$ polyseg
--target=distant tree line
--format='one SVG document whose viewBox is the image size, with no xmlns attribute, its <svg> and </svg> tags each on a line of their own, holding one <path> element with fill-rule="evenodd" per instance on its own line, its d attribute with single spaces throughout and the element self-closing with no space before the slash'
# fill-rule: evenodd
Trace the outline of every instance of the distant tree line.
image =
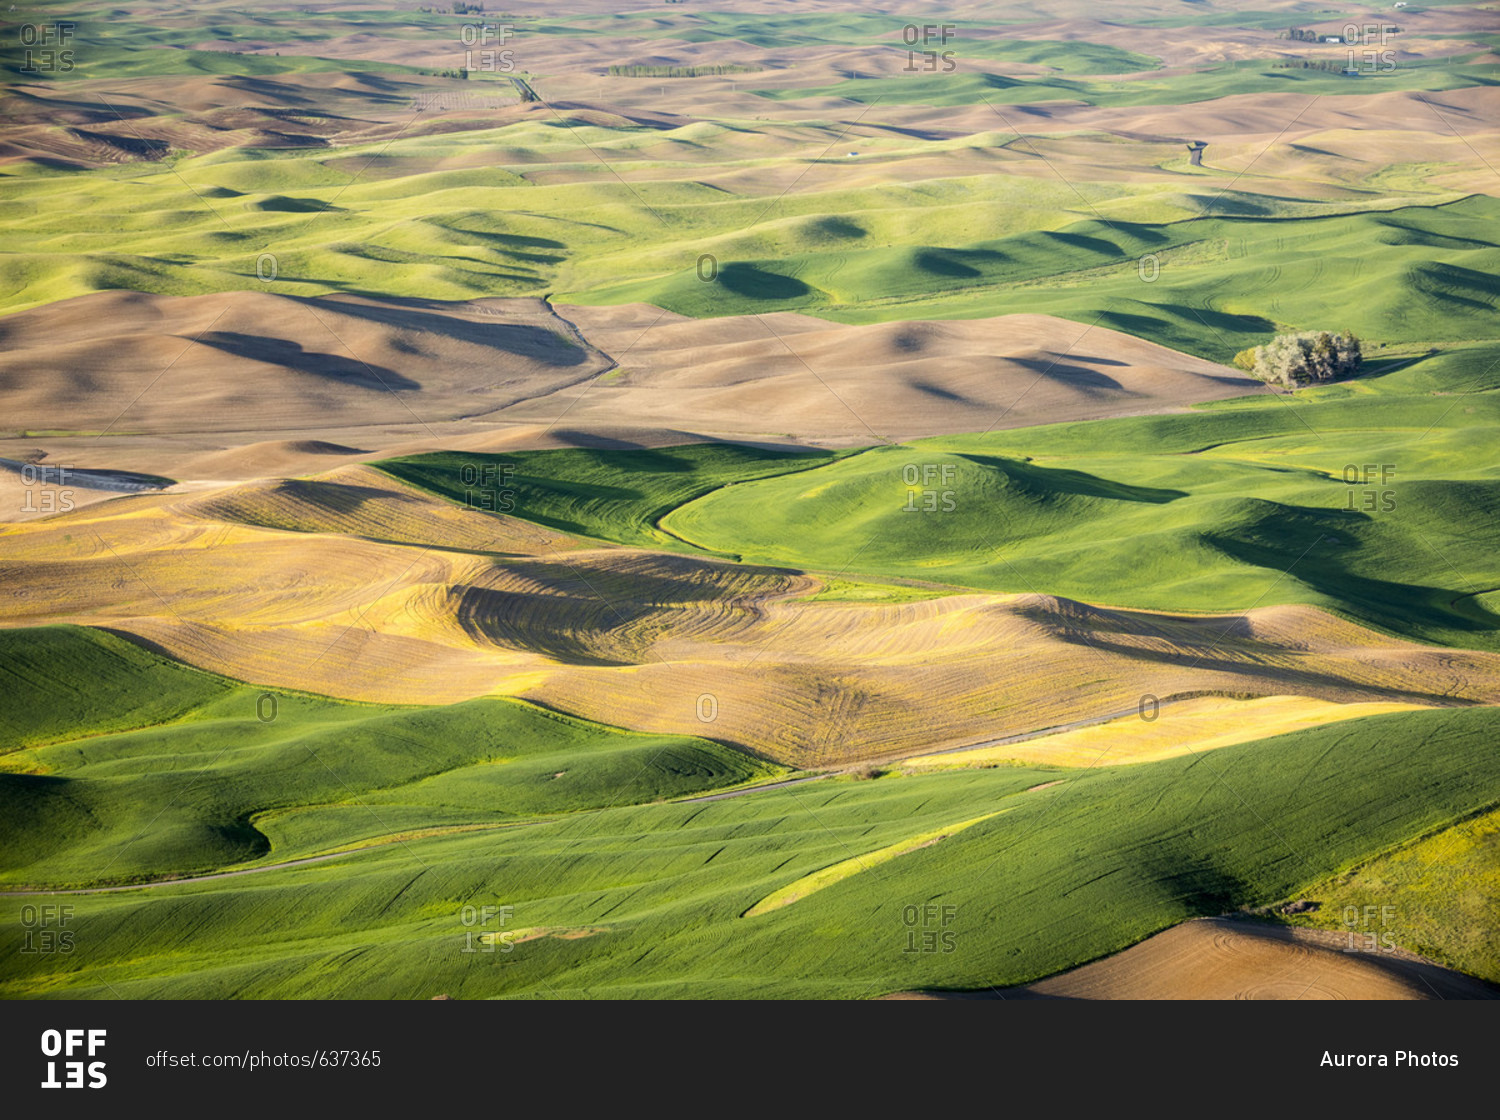
<svg viewBox="0 0 1500 1120">
<path fill-rule="evenodd" d="M 677 66 L 667 65 L 609 65 L 608 76 L 660 78 L 687 78 L 703 76 L 757 72 L 759 68 L 738 64 L 718 64 L 712 65 Z"/>
<path fill-rule="evenodd" d="M 1293 69 L 1298 68 L 1324 71 L 1341 72 L 1350 67 L 1347 61 L 1297 59 L 1284 61 L 1273 64 L 1272 69 Z"/>
<path fill-rule="evenodd" d="M 1341 41 L 1362 41 L 1366 36 L 1366 29 L 1360 28 L 1360 35 L 1353 40 L 1349 39 L 1341 33 L 1335 36 L 1327 32 L 1320 32 L 1314 29 L 1293 27 L 1278 34 L 1278 38 L 1284 38 L 1296 41 L 1313 42 L 1319 42 L 1326 38 L 1337 38 Z M 1386 35 L 1399 33 L 1403 30 L 1399 26 L 1382 24 L 1379 29 L 1382 37 Z M 1369 29 L 1374 31 L 1374 24 Z"/>
<path fill-rule="evenodd" d="M 1306 332 L 1277 335 L 1270 343 L 1242 351 L 1234 357 L 1234 365 L 1265 381 L 1291 388 L 1353 376 L 1363 363 L 1360 339 L 1347 329 L 1336 336 L 1328 332 Z"/>
</svg>

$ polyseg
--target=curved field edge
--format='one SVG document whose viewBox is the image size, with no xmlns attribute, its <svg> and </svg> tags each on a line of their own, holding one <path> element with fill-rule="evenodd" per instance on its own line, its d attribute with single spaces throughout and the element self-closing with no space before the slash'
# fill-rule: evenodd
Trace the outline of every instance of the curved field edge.
<svg viewBox="0 0 1500 1120">
<path fill-rule="evenodd" d="M 1424 710 L 1422 705 L 1393 702 L 1336 703 L 1309 697 L 1286 695 L 1244 699 L 1221 696 L 1154 698 L 1155 707 L 1143 701 L 1135 712 L 1082 727 L 1043 732 L 1019 741 L 918 755 L 899 760 L 901 768 L 909 774 L 949 769 L 1018 765 L 1081 768 L 1135 764 L 1208 751 L 1325 724 L 1400 711 Z"/>
<path fill-rule="evenodd" d="M 1448 968 L 1401 948 L 1365 949 L 1329 931 L 1297 928 L 1235 915 L 1192 919 L 1115 954 L 1022 986 L 982 992 L 916 992 L 895 994 L 894 999 L 1253 1000 L 1361 1000 L 1500 999 L 1500 986 Z"/>
<path fill-rule="evenodd" d="M 702 444 L 650 452 L 558 450 L 491 457 L 448 453 L 383 464 L 400 478 L 459 501 L 467 500 L 462 476 L 509 464 L 524 484 L 510 487 L 514 515 L 598 539 L 707 553 L 765 565 L 1012 593 L 1038 592 L 1137 609 L 1211 612 L 1252 605 L 1307 603 L 1399 637 L 1460 647 L 1495 648 L 1500 624 L 1490 593 L 1500 587 L 1500 484 L 1495 478 L 1491 432 L 1500 412 L 1492 387 L 1494 349 L 1479 349 L 1352 383 L 1182 415 L 1133 417 L 929 439 L 800 461 L 790 471 L 772 454 Z M 1378 464 L 1370 481 L 1350 481 L 1350 464 Z"/>
<path fill-rule="evenodd" d="M 248 157 L 233 150 L 182 159 L 164 167 L 134 165 L 127 185 L 117 171 L 77 172 L 69 178 L 0 175 L 0 201 L 26 215 L 9 229 L 11 250 L 0 264 L 10 311 L 118 288 L 177 296 L 256 289 L 306 297 L 337 293 L 452 300 L 515 296 L 597 305 L 645 302 L 699 319 L 800 309 L 836 321 L 971 318 L 1038 309 L 1085 324 L 1099 324 L 1221 362 L 1283 325 L 1309 330 L 1349 326 L 1365 337 L 1394 343 L 1469 338 L 1496 304 L 1494 198 L 1472 194 L 1430 205 L 1396 205 L 1376 195 L 1315 205 L 1337 213 L 1289 216 L 1285 183 L 1258 183 L 1264 193 L 1217 192 L 1174 173 L 1151 185 L 1112 180 L 1090 165 L 1078 189 L 1017 174 L 916 174 L 915 180 L 791 194 L 775 200 L 777 214 L 762 225 L 768 195 L 664 178 L 649 181 L 649 208 L 627 181 L 534 183 L 500 167 L 469 167 L 350 185 L 321 151 Z M 441 151 L 493 160 L 495 145 L 573 164 L 556 146 L 575 130 L 532 121 L 457 136 L 396 138 L 389 151 L 359 145 L 347 151 L 441 164 Z M 594 158 L 622 157 L 656 130 L 584 127 Z M 182 209 L 184 183 L 196 193 L 230 192 L 213 213 Z M 258 255 L 275 244 L 281 276 L 266 286 L 256 281 Z M 1139 261 L 1152 253 L 1168 262 L 1160 278 L 1143 294 Z M 706 250 L 722 263 L 713 282 L 700 280 L 695 263 Z M 960 141 L 980 151 L 1000 147 L 1001 137 L 982 131 Z M 1079 212 L 1085 191 L 1119 219 Z M 950 150 L 945 143 L 913 146 L 914 159 Z"/>
<path fill-rule="evenodd" d="M 735 444 L 699 443 L 653 449 L 520 451 L 504 454 L 438 452 L 379 461 L 372 465 L 401 482 L 441 496 L 470 509 L 504 512 L 575 536 L 649 548 L 708 550 L 681 540 L 659 523 L 666 514 L 722 487 L 758 479 L 800 473 L 835 461 L 849 453 L 812 450 L 797 452 L 773 451 Z"/>
<path fill-rule="evenodd" d="M 794 311 L 844 323 L 979 318 L 1036 311 L 1128 333 L 1175 350 L 1222 362 L 1285 327 L 1338 330 L 1346 325 L 1368 341 L 1415 344 L 1494 337 L 1484 311 L 1494 312 L 1500 293 L 1492 274 L 1500 253 L 1493 231 L 1499 200 L 1478 194 L 1439 204 L 1314 217 L 1194 216 L 1161 223 L 1085 218 L 1046 229 L 1030 229 L 980 241 L 889 245 L 870 249 L 856 242 L 738 259 L 723 252 L 717 279 L 705 284 L 692 266 L 621 283 L 556 293 L 557 301 L 576 304 L 649 304 L 697 319 Z M 1172 264 L 1143 294 L 1139 262 L 1149 256 Z M 1357 279 L 1330 283 L 1330 272 Z"/>
<path fill-rule="evenodd" d="M 998 811 L 921 833 L 876 850 L 853 856 L 802 878 L 772 893 L 749 909 L 743 917 L 750 918 L 788 906 L 818 891 L 904 855 L 944 840 L 1006 810 Z"/>
<path fill-rule="evenodd" d="M 0 757 L 24 748 L 178 721 L 234 688 L 233 682 L 160 655 L 102 630 L 69 626 L 52 626 L 23 629 L 0 629 L 0 681 L 8 700 L 0 710 Z"/>
<path fill-rule="evenodd" d="M 1459 971 L 1500 984 L 1500 948 L 1492 934 L 1500 920 L 1500 807 L 1492 806 L 1468 818 L 1382 853 L 1341 874 L 1304 889 L 1298 900 L 1318 903 L 1317 910 L 1283 919 L 1295 925 L 1337 932 L 1351 950 L 1381 952 L 1396 944 Z"/>
<path fill-rule="evenodd" d="M 1500 622 L 1485 595 L 1500 585 L 1492 510 L 1500 499 L 1484 428 L 1472 426 L 1476 416 L 1496 414 L 1496 400 L 1472 396 L 1460 410 L 1441 398 L 1379 402 L 1380 409 L 1347 402 L 1281 406 L 1279 415 L 1255 409 L 1182 418 L 1177 426 L 1156 418 L 1090 424 L 1091 451 L 1070 446 L 1082 426 L 940 440 L 864 452 L 794 480 L 769 479 L 714 492 L 665 516 L 665 529 L 706 549 L 732 551 L 751 562 L 890 577 L 919 578 L 988 591 L 1045 593 L 1138 609 L 1215 611 L 1255 605 L 1307 603 L 1398 636 L 1458 646 L 1493 647 Z M 1142 438 L 1174 428 L 1224 436 L 1210 456 L 1162 445 L 1146 450 Z M 1347 481 L 1350 462 L 1379 462 L 1389 477 L 1364 484 Z M 920 470 L 944 481 L 937 486 L 906 485 Z M 1404 411 L 1393 432 L 1376 426 Z M 1342 431 L 1325 423 L 1342 410 Z M 1362 510 L 1368 494 L 1378 504 L 1374 513 Z M 1351 411 L 1365 427 L 1351 430 Z"/>
<path fill-rule="evenodd" d="M 671 798 L 738 786 L 784 773 L 782 769 L 701 737 L 644 734 L 600 724 L 504 696 L 426 708 L 362 704 L 245 685 L 201 672 L 185 678 L 179 666 L 128 643 L 81 627 L 58 627 L 0 632 L 0 643 L 49 670 L 27 676 L 25 692 L 12 695 L 24 712 L 49 712 L 45 745 L 12 748 L 0 761 L 0 882 L 35 887 L 93 886 L 188 875 L 323 853 L 375 839 Z M 114 730 L 98 731 L 99 708 L 75 702 L 96 688 L 122 706 L 108 715 Z M 173 722 L 160 722 L 162 695 L 173 700 Z M 197 695 L 169 689 L 185 680 L 199 687 Z"/>
<path fill-rule="evenodd" d="M 758 899 L 851 855 L 994 810 L 998 801 L 1056 776 L 1022 768 L 819 783 L 715 802 L 615 808 L 513 830 L 416 840 L 317 865 L 226 882 L 74 898 L 73 932 L 89 952 L 66 959 L 0 954 L 0 989 L 6 996 L 109 998 L 420 998 L 720 996 L 861 998 L 913 989 L 973 989 L 1020 984 L 1109 955 L 1187 919 L 1269 905 L 1415 836 L 1457 821 L 1500 799 L 1499 713 L 1487 708 L 1382 715 L 1222 749 L 1209 755 L 1080 774 L 1066 783 L 1005 802 L 1010 811 L 748 922 L 740 918 Z M 530 941 L 505 954 L 465 954 L 465 906 L 510 906 L 508 929 L 593 928 L 585 946 L 558 937 Z M 953 952 L 907 953 L 909 917 L 931 903 L 947 920 Z M 20 948 L 20 922 L 6 920 L 6 949 Z M 4 898 L 0 914 L 12 915 L 24 900 Z"/>
</svg>

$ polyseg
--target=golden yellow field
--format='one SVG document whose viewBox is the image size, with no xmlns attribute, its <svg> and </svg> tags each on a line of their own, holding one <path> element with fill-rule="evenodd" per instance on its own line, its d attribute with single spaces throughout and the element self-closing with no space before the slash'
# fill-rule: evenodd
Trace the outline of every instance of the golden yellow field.
<svg viewBox="0 0 1500 1120">
<path fill-rule="evenodd" d="M 1490 810 L 1376 856 L 1332 880 L 1310 886 L 1301 896 L 1321 903 L 1317 910 L 1297 916 L 1296 921 L 1341 937 L 1348 948 L 1397 944 L 1474 975 L 1494 977 L 1500 952 L 1492 933 L 1500 916 L 1500 810 Z"/>
<path fill-rule="evenodd" d="M 938 829 L 930 830 L 876 850 L 838 862 L 779 889 L 755 904 L 742 916 L 750 918 L 790 905 L 809 895 L 850 877 L 922 848 L 942 842 L 951 836 L 1005 811 L 1000 810 Z"/>
<path fill-rule="evenodd" d="M 473 513 L 358 464 L 309 478 L 128 497 L 0 531 L 0 560 L 7 586 L 0 622 L 16 627 L 64 621 L 108 627 L 202 667 L 255 683 L 370 701 L 438 704 L 492 693 L 517 696 L 619 727 L 707 735 L 796 766 L 821 767 L 908 756 L 1136 709 L 1144 694 L 1161 698 L 1208 693 L 1269 697 L 1247 703 L 1202 699 L 1165 706 L 1154 724 L 1131 718 L 1010 746 L 928 758 L 912 766 L 991 765 L 1011 758 L 1067 766 L 1136 761 L 1254 738 L 1330 720 L 1417 705 L 1493 702 L 1500 696 L 1500 655 L 1437 649 L 1390 638 L 1307 606 L 1264 607 L 1238 615 L 1179 615 L 1103 608 L 1048 595 L 957 593 L 913 602 L 808 601 L 828 578 L 679 554 L 581 542 L 527 522 Z"/>
<path fill-rule="evenodd" d="M 1246 700 L 1204 697 L 1174 702 L 1154 710 L 1147 705 L 1144 719 L 1139 712 L 1089 727 L 1063 731 L 1012 744 L 914 757 L 903 762 L 903 769 L 914 772 L 1014 764 L 1071 767 L 1109 766 L 1153 761 L 1269 737 L 1341 720 L 1414 709 L 1422 705 L 1392 702 L 1337 703 L 1305 696 L 1269 696 Z"/>
</svg>

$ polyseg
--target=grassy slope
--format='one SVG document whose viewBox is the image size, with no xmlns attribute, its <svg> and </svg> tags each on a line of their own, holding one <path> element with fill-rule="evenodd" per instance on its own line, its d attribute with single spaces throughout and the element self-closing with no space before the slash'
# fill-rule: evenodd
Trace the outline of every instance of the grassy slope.
<svg viewBox="0 0 1500 1120">
<path fill-rule="evenodd" d="M 279 278 L 265 290 L 304 295 L 343 291 L 449 299 L 545 294 L 585 303 L 650 302 L 697 317 L 799 309 L 846 321 L 968 317 L 1037 310 L 1108 326 L 1222 360 L 1281 324 L 1311 329 L 1331 319 L 1378 340 L 1422 342 L 1471 338 L 1496 305 L 1496 201 L 1477 197 L 1450 205 L 1312 218 L 1349 202 L 1307 206 L 1281 197 L 1286 184 L 1246 175 L 1235 192 L 1200 190 L 1196 175 L 1144 183 L 1098 182 L 1070 171 L 1067 182 L 1000 173 L 899 181 L 902 160 L 943 155 L 954 143 L 871 139 L 868 155 L 890 162 L 897 182 L 798 190 L 775 200 L 680 180 L 687 160 L 732 168 L 788 162 L 802 173 L 808 153 L 826 150 L 838 131 L 815 124 L 748 130 L 695 124 L 678 130 L 608 129 L 549 119 L 454 135 L 400 137 L 388 144 L 328 152 L 227 150 L 209 155 L 62 175 L 14 166 L 0 172 L 0 214 L 7 226 L 6 252 L 0 255 L 0 307 L 12 309 L 114 287 L 181 295 L 253 288 L 260 254 L 275 253 Z M 517 174 L 576 173 L 603 158 L 633 180 L 533 184 Z M 1000 132 L 969 137 L 963 144 L 996 153 L 1016 137 Z M 704 252 L 722 263 L 718 281 L 702 283 L 695 264 Z M 1140 257 L 1156 254 L 1160 278 L 1143 283 Z M 439 170 L 440 162 L 472 160 L 486 165 Z"/>
<path fill-rule="evenodd" d="M 1367 380 L 1306 391 L 1293 399 L 1253 399 L 1189 413 L 940 438 L 824 459 L 811 468 L 737 448 L 706 445 L 655 452 L 549 451 L 508 457 L 518 468 L 515 513 L 557 528 L 624 543 L 681 546 L 676 536 L 710 551 L 765 564 L 919 579 L 999 591 L 1055 593 L 1094 602 L 1168 610 L 1225 610 L 1280 603 L 1314 603 L 1399 634 L 1463 646 L 1493 648 L 1499 643 L 1500 465 L 1494 438 L 1500 402 L 1487 391 L 1500 377 L 1500 352 L 1474 347 L 1381 375 L 1376 361 Z M 483 467 L 483 456 L 442 455 L 385 464 L 394 474 L 455 497 L 465 464 Z M 931 470 L 934 510 L 924 511 L 922 471 Z M 1347 468 L 1377 470 L 1371 483 L 1345 481 Z"/>
<path fill-rule="evenodd" d="M 827 452 L 785 453 L 718 444 L 621 451 L 605 450 L 528 451 L 501 455 L 443 452 L 383 461 L 377 465 L 397 478 L 466 504 L 471 502 L 484 509 L 503 510 L 502 497 L 510 493 L 514 515 L 569 533 L 647 547 L 683 548 L 682 542 L 656 528 L 658 519 L 670 510 L 728 483 L 804 471 L 835 460 L 840 456 Z M 486 481 L 485 487 L 465 484 L 465 479 Z"/>
<path fill-rule="evenodd" d="M 704 739 L 624 732 L 505 699 L 481 699 L 439 708 L 401 708 L 355 704 L 284 693 L 265 703 L 263 690 L 173 667 L 120 641 L 105 642 L 113 659 L 101 666 L 99 635 L 81 628 L 0 632 L 32 665 L 50 664 L 46 674 L 32 674 L 25 710 L 58 713 L 41 731 L 53 745 L 10 752 L 0 775 L 0 879 L 26 883 L 119 881 L 209 869 L 256 859 L 278 860 L 425 825 L 512 821 L 521 816 L 647 801 L 743 782 L 775 770 Z M 139 730 L 95 735 L 97 727 L 153 724 L 169 712 L 176 722 Z M 174 685 L 174 672 L 204 683 L 195 694 Z M 100 697 L 87 709 L 71 703 L 80 694 Z"/>
<path fill-rule="evenodd" d="M 1335 930 L 1349 938 L 1349 947 L 1360 949 L 1391 944 L 1416 951 L 1460 970 L 1493 979 L 1500 978 L 1500 947 L 1493 934 L 1500 921 L 1500 812 L 1489 812 L 1384 854 L 1335 879 L 1309 888 L 1303 896 L 1322 902 L 1320 911 L 1295 919 L 1295 924 Z"/>
<path fill-rule="evenodd" d="M 236 684 L 148 653 L 136 645 L 102 631 L 60 626 L 28 629 L 0 629 L 0 690 L 6 698 L 0 709 L 0 758 L 18 749 L 75 738 L 84 733 L 107 733 L 179 720 L 235 690 Z"/>
<path fill-rule="evenodd" d="M 271 290 L 304 294 L 345 290 L 459 299 L 560 290 L 575 292 L 692 269 L 703 251 L 727 261 L 794 254 L 835 238 L 857 249 L 865 238 L 965 240 L 1072 221 L 1076 197 L 1062 184 L 995 183 L 972 178 L 922 190 L 903 185 L 836 190 L 781 200 L 768 218 L 766 199 L 677 182 L 584 182 L 537 188 L 514 172 L 584 167 L 591 148 L 614 166 L 680 175 L 675 163 L 689 157 L 711 163 L 774 158 L 778 149 L 742 130 L 696 125 L 666 133 L 645 129 L 604 129 L 561 119 L 438 137 L 404 137 L 330 158 L 327 153 L 226 151 L 163 164 L 135 165 L 66 175 L 21 166 L 0 172 L 0 213 L 7 223 L 7 256 L 0 258 L 8 308 L 115 287 L 184 294 L 253 287 L 258 253 L 275 252 L 282 277 Z M 1152 193 L 1123 185 L 1083 185 L 1097 201 Z M 836 133 L 808 126 L 799 139 L 822 148 Z M 438 161 L 480 159 L 488 166 L 436 171 Z M 300 212 L 264 209 L 272 197 L 296 199 Z M 973 204 L 988 197 L 1007 204 L 976 213 Z M 831 216 L 853 216 L 853 227 L 830 224 Z M 1175 217 L 1191 212 L 1168 203 L 1164 212 Z"/>
<path fill-rule="evenodd" d="M 864 995 L 901 986 L 1015 983 L 1121 947 L 1184 916 L 1270 901 L 1500 797 L 1494 712 L 1389 716 L 1119 772 L 1075 775 L 1063 787 L 1011 797 L 1056 773 L 1010 770 L 828 784 L 708 805 L 614 808 L 513 831 L 410 840 L 356 860 L 204 886 L 78 899 L 79 957 L 0 956 L 0 992 L 41 995 L 59 984 L 86 995 L 777 994 Z M 419 173 L 356 184 L 327 154 L 235 152 L 65 176 L 11 169 L 0 180 L 8 242 L 0 273 L 10 308 L 111 286 L 182 292 L 248 287 L 260 251 L 279 253 L 286 291 L 356 290 L 455 298 L 568 290 L 589 301 L 644 299 L 703 316 L 799 307 L 846 320 L 985 315 L 1040 307 L 1222 359 L 1279 324 L 1352 327 L 1373 338 L 1424 343 L 1484 338 L 1496 307 L 1495 202 L 1272 223 L 1286 200 L 1229 193 L 1211 200 L 1220 218 L 1181 222 L 1211 201 L 1178 185 L 1075 184 L 1095 206 L 1147 220 L 1125 226 L 1088 220 L 1073 187 L 1000 176 L 792 194 L 763 227 L 766 201 L 679 181 L 676 160 L 753 160 L 704 131 L 580 128 L 552 121 L 456 137 L 413 137 L 339 158 Z M 1396 395 L 1481 387 L 1494 352 L 1461 348 L 1380 382 L 1208 413 L 945 440 L 826 462 L 808 475 L 738 450 L 516 455 L 522 515 L 589 536 L 680 547 L 655 527 L 664 512 L 722 550 L 841 569 L 859 541 L 872 542 L 853 569 L 1175 608 L 1311 600 L 1411 633 L 1473 645 L 1493 641 L 1496 584 L 1494 401 Z M 6 707 L 5 744 L 55 742 L 5 754 L 0 781 L 0 845 L 11 881 L 149 875 L 304 854 L 384 835 L 634 802 L 741 781 L 766 769 L 700 740 L 629 735 L 497 699 L 428 710 L 377 708 L 282 694 L 274 722 L 256 720 L 260 691 L 187 671 L 95 631 L 0 632 L 0 664 L 24 702 Z M 844 95 L 955 104 L 1081 95 L 1100 104 L 1170 103 L 1274 87 L 1303 94 L 1469 85 L 1483 74 L 1414 66 L 1387 80 L 1243 68 L 1126 83 L 1011 82 L 983 74 L 850 82 Z M 674 15 L 609 17 L 621 33 L 787 45 L 894 40 L 888 17 Z M 118 21 L 115 44 L 91 44 L 79 76 L 363 68 L 305 58 L 253 59 L 170 50 Z M 760 919 L 738 917 L 755 900 L 822 870 L 995 809 L 1010 810 L 932 848 L 909 852 Z M 501 166 L 427 173 L 431 162 L 483 152 L 498 164 L 594 165 L 584 139 L 620 168 L 667 168 L 667 180 L 534 187 Z M 532 940 L 506 956 L 462 954 L 464 903 L 515 902 L 518 925 L 598 928 L 594 938 Z M 905 515 L 904 463 L 951 463 L 962 481 L 954 514 Z M 1345 463 L 1395 463 L 1392 514 L 1341 515 Z M 936 900 L 957 905 L 954 954 L 907 954 L 903 907 Z M 422 457 L 390 469 L 456 497 L 452 471 L 475 457 Z M 1045 63 L 1047 45 L 972 44 L 966 53 Z M 692 263 L 707 249 L 726 263 L 717 286 L 697 282 Z M 1285 22 L 1285 13 L 1214 13 L 1198 23 Z M 1135 263 L 1147 251 L 1162 257 L 1162 279 L 1143 285 Z M 253 33 L 290 45 L 321 37 L 263 26 Z M 1077 72 L 1107 72 L 1127 61 L 1095 52 Z M 1407 878 L 1409 905 L 1431 904 L 1429 880 Z"/>
<path fill-rule="evenodd" d="M 1387 72 L 1372 72 L 1353 78 L 1334 72 L 1309 69 L 1277 69 L 1257 60 L 1214 69 L 1123 81 L 1092 81 L 1050 77 L 1015 78 L 984 72 L 959 70 L 946 74 L 921 74 L 882 78 L 855 78 L 820 87 L 797 87 L 756 91 L 770 99 L 839 98 L 861 103 L 914 104 L 963 107 L 977 104 L 1012 105 L 1048 101 L 1079 101 L 1104 108 L 1193 103 L 1240 95 L 1291 93 L 1307 97 L 1406 90 L 1442 91 L 1493 82 L 1493 67 L 1435 66 L 1402 66 Z M 1137 64 L 1114 71 L 1090 68 L 1071 71 L 1082 74 L 1125 72 L 1146 68 Z M 1344 53 L 1313 52 L 1311 56 L 1344 63 Z"/>
<path fill-rule="evenodd" d="M 0 989 L 11 995 L 393 997 L 588 996 L 866 996 L 913 986 L 971 987 L 1019 982 L 1112 952 L 1184 918 L 1273 902 L 1410 836 L 1465 816 L 1500 799 L 1500 756 L 1491 748 L 1500 714 L 1482 709 L 1383 716 L 1161 763 L 1072 773 L 1061 786 L 1021 792 L 1060 773 L 1009 769 L 825 783 L 713 803 L 613 809 L 522 829 L 417 840 L 340 862 L 203 886 L 71 898 L 77 954 L 69 958 L 0 953 Z M 938 844 L 891 859 L 759 918 L 740 917 L 759 899 L 824 867 L 999 809 L 1009 809 Z M 494 954 L 465 953 L 464 906 L 509 905 L 508 929 L 588 929 L 588 938 L 543 937 Z M 950 953 L 907 953 L 910 910 L 928 903 L 953 906 Z M 4 899 L 3 937 L 20 943 L 19 899 Z"/>
<path fill-rule="evenodd" d="M 593 295 L 604 302 L 650 302 L 697 318 L 793 308 L 848 322 L 984 316 L 1038 311 L 1096 324 L 1224 361 L 1286 324 L 1305 329 L 1350 327 L 1363 337 L 1387 341 L 1423 342 L 1494 337 L 1493 314 L 1500 304 L 1500 241 L 1494 236 L 1500 201 L 1479 195 L 1451 205 L 1323 218 L 1212 217 L 1163 224 L 1089 220 L 1055 230 L 1034 230 L 948 248 L 829 245 L 775 259 L 726 262 L 716 283 L 703 284 L 691 268 L 662 278 L 600 290 Z M 1155 255 L 1160 275 L 1146 283 L 1141 259 Z M 1222 201 L 1204 198 L 1204 208 L 1224 209 Z"/>
<path fill-rule="evenodd" d="M 69 24 L 64 43 L 53 37 L 33 48 L 40 60 L 28 72 L 24 53 L 13 50 L 0 65 L 0 74 L 22 82 L 144 78 L 185 75 L 259 76 L 322 72 L 416 72 L 407 66 L 353 59 L 326 59 L 311 56 L 315 48 L 305 45 L 328 37 L 326 32 L 295 26 L 207 21 L 188 27 L 159 27 L 110 15 L 102 18 L 83 18 L 60 7 L 54 17 Z M 232 38 L 276 44 L 279 53 L 261 54 L 191 49 L 195 44 Z M 42 51 L 68 51 L 71 65 L 56 63 Z"/>
<path fill-rule="evenodd" d="M 946 45 L 940 42 L 930 47 L 919 42 L 912 49 L 919 53 L 913 65 L 918 68 L 927 64 L 920 52 L 930 49 L 942 50 L 953 49 L 957 57 L 964 59 L 990 59 L 1048 67 L 1069 74 L 1124 74 L 1155 69 L 1161 64 L 1158 58 L 1108 45 L 1076 41 L 1005 39 L 982 40 L 967 36 L 957 27 Z"/>
</svg>

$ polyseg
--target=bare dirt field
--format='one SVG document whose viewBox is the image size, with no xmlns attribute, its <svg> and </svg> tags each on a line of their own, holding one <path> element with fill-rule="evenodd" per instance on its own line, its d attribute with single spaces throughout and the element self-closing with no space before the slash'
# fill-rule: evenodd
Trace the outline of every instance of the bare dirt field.
<svg viewBox="0 0 1500 1120">
<path fill-rule="evenodd" d="M 1116 955 L 1025 986 L 965 994 L 913 993 L 893 998 L 1070 999 L 1082 1000 L 1161 999 L 1361 1000 L 1376 999 L 1500 999 L 1500 989 L 1404 952 L 1349 952 L 1348 939 L 1341 934 L 1239 920 L 1203 919 L 1176 926 Z"/>
<path fill-rule="evenodd" d="M 539 300 L 498 299 L 458 303 L 337 297 L 305 299 L 249 292 L 179 298 L 110 291 L 18 313 L 0 322 L 0 387 L 8 406 L 0 453 L 19 460 L 149 471 L 177 480 L 242 480 L 307 472 L 374 458 L 440 448 L 469 450 L 578 445 L 593 436 L 645 446 L 721 437 L 760 442 L 836 445 L 1023 426 L 1028 424 L 1166 411 L 1265 390 L 1231 369 L 1110 330 L 1036 314 L 975 320 L 846 326 L 792 313 L 695 320 L 647 306 L 554 308 Z M 21 503 L 4 503 L 2 516 L 19 516 Z"/>
</svg>

